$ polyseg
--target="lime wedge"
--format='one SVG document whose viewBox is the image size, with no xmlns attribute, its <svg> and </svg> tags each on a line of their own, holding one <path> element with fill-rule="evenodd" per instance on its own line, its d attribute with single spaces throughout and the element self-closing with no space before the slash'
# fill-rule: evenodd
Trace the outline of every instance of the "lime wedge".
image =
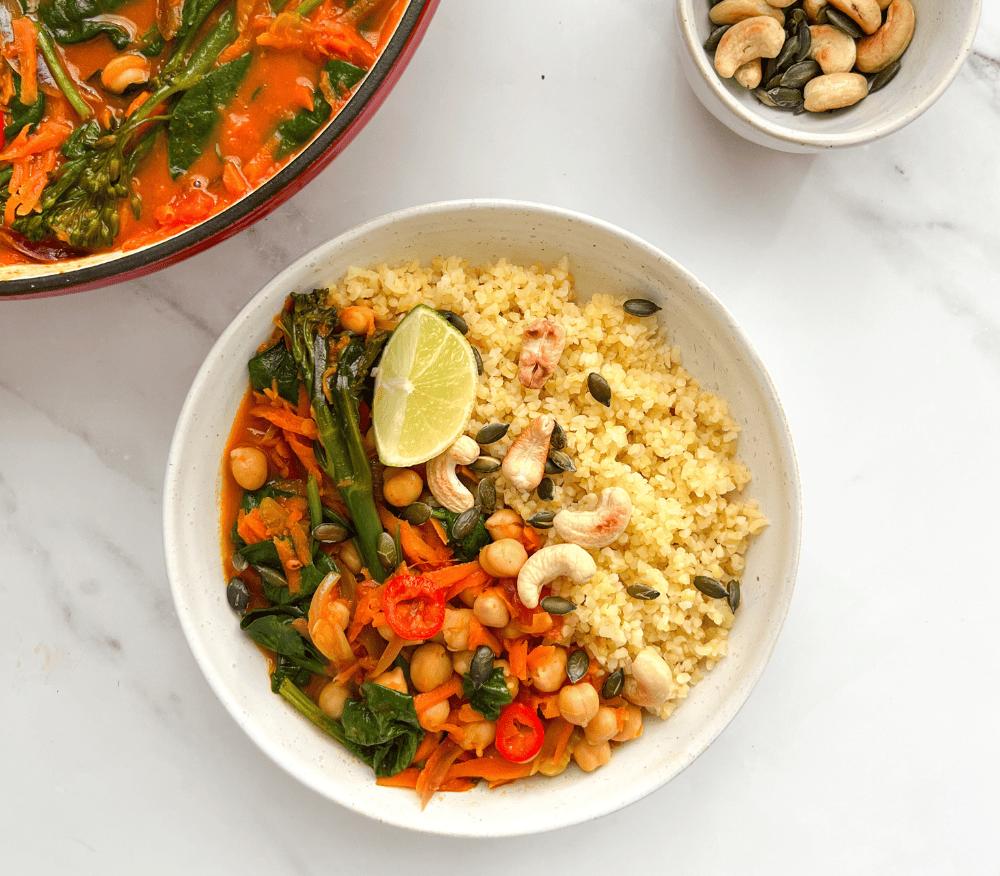
<svg viewBox="0 0 1000 876">
<path fill-rule="evenodd" d="M 394 330 L 384 349 L 375 380 L 372 417 L 379 457 L 385 465 L 404 467 L 427 461 L 447 449 L 465 430 L 473 409 L 478 381 L 477 365 L 470 345 L 460 332 L 434 310 L 419 304 L 409 312 Z"/>
</svg>

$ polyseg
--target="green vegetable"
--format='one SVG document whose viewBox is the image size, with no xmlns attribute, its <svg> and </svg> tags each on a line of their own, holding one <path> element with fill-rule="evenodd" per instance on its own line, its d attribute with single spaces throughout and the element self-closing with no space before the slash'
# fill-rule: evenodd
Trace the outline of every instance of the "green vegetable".
<svg viewBox="0 0 1000 876">
<path fill-rule="evenodd" d="M 61 44 L 74 44 L 91 39 L 103 33 L 119 51 L 126 48 L 132 40 L 129 32 L 115 22 L 111 16 L 126 0 L 53 0 L 38 7 L 38 16 L 50 30 L 55 40 Z"/>
<path fill-rule="evenodd" d="M 12 72 L 13 81 L 18 96 L 11 99 L 7 107 L 8 122 L 3 129 L 4 141 L 9 144 L 26 126 L 32 129 L 41 120 L 44 113 L 45 103 L 44 94 L 39 89 L 35 102 L 29 106 L 25 106 L 20 100 L 21 88 L 21 78 L 16 72 Z"/>
<path fill-rule="evenodd" d="M 503 667 L 495 667 L 484 683 L 477 689 L 468 673 L 462 676 L 463 693 L 473 709 L 481 713 L 486 720 L 493 721 L 497 720 L 503 707 L 512 702 L 512 698 L 504 677 Z"/>
<path fill-rule="evenodd" d="M 252 388 L 259 393 L 275 384 L 280 395 L 292 403 L 297 403 L 300 383 L 295 359 L 282 340 L 249 359 L 248 367 Z"/>
<path fill-rule="evenodd" d="M 475 526 L 468 534 L 458 540 L 453 537 L 454 524 L 461 515 L 444 508 L 439 507 L 433 509 L 432 516 L 442 521 L 449 539 L 448 543 L 451 548 L 456 559 L 461 562 L 468 562 L 475 558 L 483 547 L 492 540 L 485 526 L 485 522 L 482 514 L 480 514 Z"/>
<path fill-rule="evenodd" d="M 294 675 L 302 679 L 302 673 L 324 673 L 327 661 L 315 648 L 310 641 L 291 626 L 292 621 L 303 616 L 302 612 L 291 606 L 277 606 L 248 612 L 240 622 L 240 626 L 252 640 L 262 647 L 273 651 L 279 656 L 278 667 L 281 671 L 273 673 L 271 679 L 273 692 L 277 692 L 283 680 Z"/>
<path fill-rule="evenodd" d="M 74 247 L 111 246 L 119 233 L 118 201 L 131 196 L 134 210 L 138 203 L 131 189 L 131 174 L 140 155 L 148 148 L 152 134 L 141 130 L 147 122 L 164 120 L 152 115 L 163 102 L 194 87 L 204 78 L 223 49 L 236 38 L 233 10 L 226 10 L 198 44 L 194 45 L 200 26 L 221 0 L 190 0 L 185 6 L 184 34 L 157 78 L 151 97 L 116 129 L 107 133 L 86 125 L 72 136 L 63 151 L 68 158 L 41 196 L 40 211 L 15 220 L 14 229 L 34 242 L 55 236 Z M 66 91 L 57 72 L 58 58 L 49 40 L 53 60 L 49 65 L 60 86 Z M 45 27 L 39 27 L 39 46 L 48 61 Z M 84 118 L 90 115 L 89 107 L 82 100 Z"/>
<path fill-rule="evenodd" d="M 321 89 L 317 88 L 313 95 L 313 108 L 309 110 L 303 109 L 290 119 L 278 126 L 275 134 L 280 143 L 277 152 L 277 157 L 284 157 L 307 143 L 328 120 L 333 110 Z M 365 74 L 366 70 L 344 61 L 335 59 L 327 62 L 321 75 L 327 75 L 334 91 L 341 95 L 358 83 Z"/>
<path fill-rule="evenodd" d="M 377 541 L 383 530 L 375 503 L 369 459 L 363 445 L 359 422 L 358 392 L 367 375 L 371 360 L 361 339 L 351 335 L 339 352 L 334 369 L 330 369 L 331 346 L 339 336 L 339 316 L 336 308 L 324 306 L 321 289 L 295 296 L 292 310 L 284 312 L 282 324 L 291 342 L 291 349 L 311 402 L 313 416 L 318 428 L 319 442 L 314 448 L 319 463 L 335 483 L 348 509 L 357 537 L 356 542 L 364 565 L 375 580 L 382 583 L 387 574 L 377 554 Z"/>
<path fill-rule="evenodd" d="M 345 704 L 341 722 L 345 737 L 342 744 L 372 767 L 377 777 L 393 775 L 410 765 L 425 732 L 418 720 L 413 697 L 367 681 L 361 687 L 362 700 L 348 700 Z"/>
<path fill-rule="evenodd" d="M 183 94 L 174 107 L 168 127 L 168 163 L 171 176 L 175 179 L 191 167 L 203 151 L 207 141 L 222 119 L 224 109 L 233 97 L 248 71 L 252 55 L 248 53 L 213 70 Z"/>
</svg>

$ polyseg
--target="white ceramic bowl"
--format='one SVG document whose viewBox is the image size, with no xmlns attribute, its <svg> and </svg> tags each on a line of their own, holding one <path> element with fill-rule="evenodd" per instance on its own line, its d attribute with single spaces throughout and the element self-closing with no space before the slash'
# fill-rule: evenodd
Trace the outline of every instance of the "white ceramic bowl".
<svg viewBox="0 0 1000 876">
<path fill-rule="evenodd" d="M 950 85 L 972 48 L 980 16 L 981 0 L 911 0 L 916 16 L 915 36 L 901 59 L 901 70 L 888 85 L 851 107 L 837 113 L 799 114 L 763 106 L 752 93 L 715 73 L 712 56 L 702 47 L 713 26 L 708 18 L 709 0 L 677 0 L 677 46 L 685 75 L 698 98 L 713 115 L 734 132 L 756 144 L 791 153 L 809 153 L 873 142 L 898 130 L 922 115 Z"/>
<path fill-rule="evenodd" d="M 415 830 L 452 835 L 495 836 L 537 832 L 573 824 L 617 810 L 660 787 L 693 761 L 727 725 L 752 691 L 775 645 L 792 594 L 800 541 L 800 495 L 796 463 L 787 424 L 771 380 L 743 332 L 716 298 L 676 262 L 644 241 L 598 220 L 551 207 L 494 200 L 430 204 L 377 219 L 317 248 L 277 276 L 255 296 L 220 337 L 198 373 L 180 415 L 167 466 L 164 507 L 166 561 L 177 612 L 191 647 L 210 685 L 237 722 L 270 758 L 306 785 L 334 801 L 376 819 Z M 771 524 L 751 546 L 740 607 L 727 656 L 668 721 L 648 720 L 642 739 L 619 747 L 608 766 L 586 775 L 573 766 L 557 779 L 538 778 L 501 789 L 438 795 L 423 813 L 413 791 L 376 787 L 371 770 L 306 721 L 269 688 L 262 654 L 238 629 L 238 619 L 227 603 L 221 559 L 220 496 L 223 448 L 246 384 L 246 362 L 265 337 L 287 294 L 337 281 L 349 266 L 424 260 L 440 255 L 461 255 L 477 265 L 505 257 L 519 264 L 554 263 L 567 254 L 581 295 L 600 290 L 649 296 L 664 305 L 660 316 L 696 378 L 729 401 L 733 415 L 742 426 L 741 453 L 754 474 L 749 494 L 757 497 Z"/>
</svg>

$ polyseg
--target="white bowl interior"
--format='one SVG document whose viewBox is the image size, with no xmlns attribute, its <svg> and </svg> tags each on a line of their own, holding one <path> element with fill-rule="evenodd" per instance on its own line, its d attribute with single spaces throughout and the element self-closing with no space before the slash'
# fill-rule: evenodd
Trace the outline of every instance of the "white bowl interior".
<svg viewBox="0 0 1000 876">
<path fill-rule="evenodd" d="M 165 487 L 165 548 L 169 575 L 178 615 L 196 658 L 217 695 L 243 729 L 279 765 L 318 793 L 375 819 L 416 830 L 454 835 L 495 836 L 528 833 L 569 825 L 611 812 L 640 798 L 672 778 L 702 752 L 734 716 L 757 681 L 773 649 L 791 597 L 799 551 L 800 499 L 797 469 L 787 425 L 772 383 L 746 337 L 718 301 L 679 265 L 641 240 L 596 220 L 552 208 L 514 202 L 466 201 L 411 209 L 367 224 L 323 245 L 278 275 L 255 296 L 216 343 L 198 374 L 180 416 L 168 464 Z M 238 620 L 227 604 L 221 564 L 219 505 L 222 450 L 246 383 L 246 362 L 269 331 L 271 319 L 288 293 L 334 282 L 349 266 L 427 260 L 439 255 L 461 255 L 477 266 L 504 257 L 517 263 L 553 263 L 566 254 L 582 295 L 601 290 L 653 298 L 664 306 L 660 316 L 696 378 L 726 398 L 743 430 L 741 453 L 755 475 L 748 494 L 757 497 L 771 524 L 751 547 L 738 617 L 730 638 L 730 653 L 668 721 L 649 720 L 642 739 L 618 748 L 609 765 L 587 776 L 574 767 L 555 779 L 538 778 L 499 790 L 437 795 L 423 814 L 413 791 L 377 787 L 369 770 L 270 692 L 262 655 L 238 629 Z"/>
<path fill-rule="evenodd" d="M 792 151 L 810 151 L 873 141 L 901 128 L 922 114 L 948 87 L 971 50 L 980 17 L 981 0 L 911 0 L 917 18 L 913 40 L 902 57 L 900 72 L 887 86 L 852 107 L 831 114 L 802 113 L 798 115 L 761 105 L 752 93 L 715 73 L 711 55 L 701 47 L 713 28 L 708 16 L 708 0 L 678 0 L 679 37 L 683 69 L 697 96 L 714 115 L 737 132 L 755 142 Z"/>
</svg>

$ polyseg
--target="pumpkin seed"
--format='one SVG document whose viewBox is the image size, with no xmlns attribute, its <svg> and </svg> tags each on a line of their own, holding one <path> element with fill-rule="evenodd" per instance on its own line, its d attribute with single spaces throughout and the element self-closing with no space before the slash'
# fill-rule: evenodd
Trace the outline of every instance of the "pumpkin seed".
<svg viewBox="0 0 1000 876">
<path fill-rule="evenodd" d="M 483 513 L 488 515 L 492 514 L 495 509 L 497 498 L 496 486 L 491 478 L 485 478 L 478 483 L 476 494 L 476 501 Z"/>
<path fill-rule="evenodd" d="M 232 609 L 242 615 L 246 612 L 250 602 L 250 592 L 245 582 L 240 577 L 234 577 L 228 582 L 227 589 L 227 601 Z"/>
<path fill-rule="evenodd" d="M 787 37 L 781 49 L 775 59 L 775 73 L 783 72 L 794 62 L 799 46 L 799 42 L 797 34 Z"/>
<path fill-rule="evenodd" d="M 799 46 L 796 55 L 796 61 L 802 61 L 809 57 L 811 49 L 812 37 L 810 27 L 803 10 L 797 9 L 794 11 L 800 13 L 802 18 L 798 19 L 796 32 L 798 39 Z"/>
<path fill-rule="evenodd" d="M 476 650 L 470 664 L 468 675 L 473 686 L 476 690 L 480 689 L 490 676 L 494 667 L 494 653 L 489 645 L 480 645 Z"/>
<path fill-rule="evenodd" d="M 346 540 L 351 537 L 353 533 L 346 527 L 340 524 L 331 522 L 327 522 L 316 525 L 312 531 L 312 536 L 318 541 L 324 544 L 337 544 Z"/>
<path fill-rule="evenodd" d="M 479 521 L 480 516 L 480 512 L 479 508 L 474 507 L 462 512 L 455 520 L 452 527 L 451 538 L 457 541 L 461 540 L 472 533 Z"/>
<path fill-rule="evenodd" d="M 766 92 L 777 108 L 794 109 L 803 104 L 804 100 L 802 93 L 794 89 L 779 86 L 768 90 Z"/>
<path fill-rule="evenodd" d="M 630 596 L 642 600 L 654 600 L 660 596 L 660 592 L 649 586 L 641 583 L 637 583 L 626 586 L 626 593 Z"/>
<path fill-rule="evenodd" d="M 421 525 L 429 520 L 432 515 L 432 510 L 431 506 L 423 502 L 418 501 L 410 504 L 403 509 L 400 514 L 401 518 L 414 525 Z"/>
<path fill-rule="evenodd" d="M 232 557 L 231 562 L 235 570 L 240 573 L 246 570 L 250 565 L 244 556 L 240 552 L 235 552 Z"/>
<path fill-rule="evenodd" d="M 792 9 L 786 29 L 790 31 L 798 28 L 802 23 L 806 22 L 807 16 L 804 9 L 797 7 Z"/>
<path fill-rule="evenodd" d="M 378 537 L 376 544 L 376 554 L 385 569 L 390 570 L 394 570 L 398 564 L 398 557 L 394 538 L 387 532 L 382 532 Z"/>
<path fill-rule="evenodd" d="M 870 94 L 880 89 L 886 85 L 894 78 L 901 68 L 900 61 L 896 60 L 887 67 L 873 75 L 869 81 L 869 88 L 868 93 Z"/>
<path fill-rule="evenodd" d="M 554 497 L 554 483 L 550 477 L 544 477 L 537 487 L 537 494 L 539 498 L 545 501 L 551 501 Z"/>
<path fill-rule="evenodd" d="M 501 460 L 488 455 L 481 455 L 469 465 L 470 469 L 478 474 L 488 475 L 499 471 L 501 467 Z"/>
<path fill-rule="evenodd" d="M 720 25 L 713 28 L 708 37 L 703 44 L 703 48 L 709 52 L 715 52 L 722 37 L 732 25 Z"/>
<path fill-rule="evenodd" d="M 641 298 L 632 298 L 625 301 L 622 306 L 625 311 L 631 315 L 639 317 L 647 317 L 652 315 L 661 310 L 662 308 L 654 302 L 650 300 Z M 727 26 L 721 28 L 725 30 Z"/>
<path fill-rule="evenodd" d="M 793 89 L 801 89 L 811 79 L 820 74 L 821 70 L 820 65 L 814 60 L 811 59 L 795 63 L 788 68 L 781 77 L 780 86 Z"/>
<path fill-rule="evenodd" d="M 728 598 L 729 593 L 726 587 L 717 580 L 707 576 L 700 575 L 694 577 L 693 582 L 694 586 L 703 594 L 712 598 Z"/>
<path fill-rule="evenodd" d="M 575 463 L 569 455 L 560 450 L 555 450 L 550 452 L 548 458 L 559 471 L 564 471 L 575 472 L 576 468 Z"/>
<path fill-rule="evenodd" d="M 741 586 L 739 581 L 734 579 L 729 582 L 727 588 L 727 599 L 730 609 L 734 614 L 739 606 L 741 599 Z"/>
<path fill-rule="evenodd" d="M 544 467 L 544 473 L 551 476 L 552 475 L 561 474 L 562 470 L 551 459 L 547 458 Z"/>
<path fill-rule="evenodd" d="M 605 699 L 612 699 L 618 696 L 622 691 L 624 687 L 624 670 L 620 668 L 610 674 L 604 682 L 602 686 L 601 696 Z"/>
<path fill-rule="evenodd" d="M 526 521 L 529 525 L 536 529 L 548 529 L 552 527 L 554 518 L 557 512 L 549 510 L 537 512 Z"/>
<path fill-rule="evenodd" d="M 765 89 L 756 88 L 753 93 L 760 103 L 766 106 L 772 107 L 776 107 L 776 105 L 767 94 Z"/>
<path fill-rule="evenodd" d="M 565 615 L 570 613 L 575 610 L 576 606 L 573 602 L 564 598 L 556 596 L 547 596 L 541 600 L 539 604 L 541 608 L 549 614 L 558 615 Z"/>
<path fill-rule="evenodd" d="M 570 682 L 574 684 L 581 680 L 588 672 L 590 664 L 590 658 L 586 651 L 582 649 L 577 649 L 572 652 L 567 659 L 566 670 L 567 677 Z"/>
<path fill-rule="evenodd" d="M 444 318 L 463 335 L 468 334 L 469 330 L 468 324 L 463 317 L 453 311 L 445 309 L 438 309 L 437 313 Z"/>
<path fill-rule="evenodd" d="M 254 567 L 263 582 L 271 586 L 280 587 L 287 587 L 287 581 L 284 575 L 271 567 L 258 565 Z"/>
<path fill-rule="evenodd" d="M 828 5 L 825 9 L 827 22 L 837 28 L 841 30 L 853 39 L 857 40 L 864 36 L 863 32 L 856 22 L 845 14 L 834 8 Z"/>
<path fill-rule="evenodd" d="M 606 379 L 596 372 L 590 372 L 587 379 L 589 392 L 595 400 L 606 407 L 610 407 L 611 397 L 611 389 Z"/>
<path fill-rule="evenodd" d="M 482 376 L 484 373 L 484 365 L 482 357 L 478 349 L 473 345 L 471 346 L 476 365 L 478 375 Z"/>
<path fill-rule="evenodd" d="M 550 449 L 557 450 L 561 450 L 565 448 L 567 444 L 567 437 L 564 429 L 558 421 L 556 421 L 551 434 L 549 442 Z"/>
<path fill-rule="evenodd" d="M 505 423 L 490 423 L 483 426 L 477 433 L 475 439 L 478 444 L 483 445 L 493 444 L 503 438 L 506 434 L 509 428 L 509 424 Z"/>
</svg>

